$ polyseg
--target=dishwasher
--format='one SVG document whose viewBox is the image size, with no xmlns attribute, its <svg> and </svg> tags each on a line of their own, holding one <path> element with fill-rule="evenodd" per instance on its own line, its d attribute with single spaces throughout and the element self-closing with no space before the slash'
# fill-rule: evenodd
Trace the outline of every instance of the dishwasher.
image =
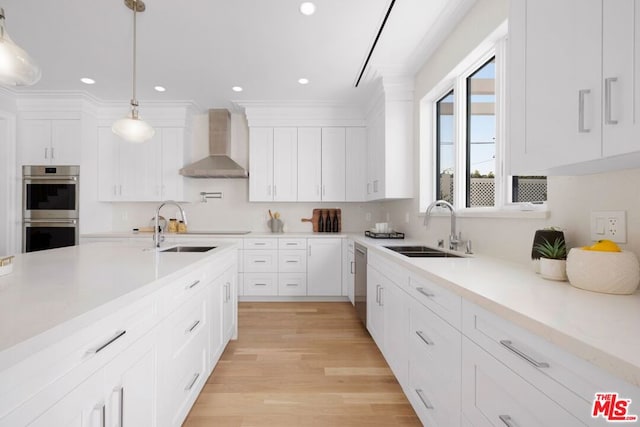
<svg viewBox="0 0 640 427">
<path fill-rule="evenodd" d="M 355 275 L 354 298 L 355 306 L 358 316 L 366 328 L 367 316 L 367 248 L 357 243 L 355 245 Z"/>
</svg>

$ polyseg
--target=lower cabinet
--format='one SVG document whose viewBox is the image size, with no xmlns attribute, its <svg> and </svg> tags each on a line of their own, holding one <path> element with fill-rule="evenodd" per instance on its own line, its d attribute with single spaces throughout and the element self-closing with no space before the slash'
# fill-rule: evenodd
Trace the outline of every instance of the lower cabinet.
<svg viewBox="0 0 640 427">
<path fill-rule="evenodd" d="M 229 252 L 208 265 L 195 269 L 139 301 L 70 336 L 0 373 L 0 427 L 36 426 L 113 427 L 141 426 L 150 427 L 174 427 L 182 424 L 229 340 L 237 336 L 237 253 Z"/>
<path fill-rule="evenodd" d="M 315 238 L 307 240 L 308 249 L 307 272 L 307 295 L 312 296 L 338 296 L 342 295 L 342 238 Z"/>
</svg>

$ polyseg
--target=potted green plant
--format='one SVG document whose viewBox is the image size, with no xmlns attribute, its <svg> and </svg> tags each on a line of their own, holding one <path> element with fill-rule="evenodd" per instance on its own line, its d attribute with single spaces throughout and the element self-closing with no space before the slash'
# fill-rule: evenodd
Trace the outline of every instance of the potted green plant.
<svg viewBox="0 0 640 427">
<path fill-rule="evenodd" d="M 545 239 L 540 243 L 536 244 L 534 248 L 540 255 L 540 273 L 543 278 L 554 280 L 563 281 L 567 280 L 566 271 L 566 264 L 567 252 L 565 240 L 557 237 L 552 243 Z"/>
</svg>

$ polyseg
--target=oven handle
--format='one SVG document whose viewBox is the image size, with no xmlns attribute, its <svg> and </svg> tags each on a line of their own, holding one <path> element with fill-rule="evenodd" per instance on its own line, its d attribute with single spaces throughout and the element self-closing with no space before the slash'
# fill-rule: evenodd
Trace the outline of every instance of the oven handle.
<svg viewBox="0 0 640 427">
<path fill-rule="evenodd" d="M 22 177 L 24 180 L 35 181 L 57 181 L 74 183 L 78 181 L 78 176 L 66 176 L 68 175 L 60 176 L 40 176 L 26 175 Z"/>
<path fill-rule="evenodd" d="M 77 224 L 78 220 L 76 219 L 43 219 L 39 220 L 35 219 L 30 219 L 28 220 L 26 219 L 22 221 L 26 224 L 36 224 L 40 225 L 47 224 Z"/>
</svg>

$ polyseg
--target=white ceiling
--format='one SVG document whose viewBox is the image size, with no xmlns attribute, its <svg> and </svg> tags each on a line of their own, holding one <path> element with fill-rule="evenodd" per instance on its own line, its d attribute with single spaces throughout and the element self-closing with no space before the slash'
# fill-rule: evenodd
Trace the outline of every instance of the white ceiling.
<svg viewBox="0 0 640 427">
<path fill-rule="evenodd" d="M 228 107 L 231 101 L 326 101 L 359 102 L 366 96 L 366 82 L 356 89 L 354 85 L 391 0 L 316 0 L 317 13 L 309 17 L 299 14 L 299 0 L 145 0 L 148 10 L 138 15 L 138 97 L 142 105 L 144 101 L 184 100 L 193 101 L 202 108 Z M 5 9 L 7 30 L 15 42 L 29 52 L 41 66 L 44 73 L 40 83 L 23 91 L 83 90 L 100 99 L 127 102 L 131 95 L 132 13 L 120 0 L 83 1 L 79 0 L 5 0 L 1 6 Z M 397 0 L 370 64 L 412 72 L 423 62 L 428 40 L 438 39 L 430 30 L 438 20 L 474 0 Z M 96 85 L 88 86 L 78 81 L 82 76 L 96 79 Z M 168 90 L 162 94 L 152 90 L 155 85 L 165 86 Z M 309 78 L 310 84 L 303 86 L 296 82 L 301 77 Z M 243 93 L 232 92 L 231 86 L 243 86 Z"/>
</svg>

